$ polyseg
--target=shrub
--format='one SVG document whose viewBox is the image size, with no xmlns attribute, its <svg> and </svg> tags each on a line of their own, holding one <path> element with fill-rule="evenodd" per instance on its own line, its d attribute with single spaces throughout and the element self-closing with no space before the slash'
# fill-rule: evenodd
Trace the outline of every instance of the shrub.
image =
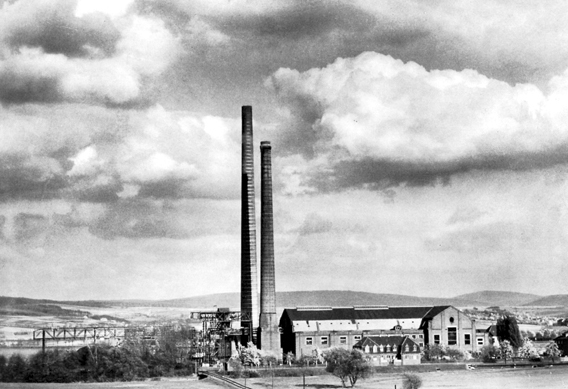
<svg viewBox="0 0 568 389">
<path fill-rule="evenodd" d="M 403 383 L 402 388 L 405 389 L 417 389 L 421 387 L 422 385 L 422 380 L 419 375 L 407 373 L 403 375 Z"/>
<path fill-rule="evenodd" d="M 252 366 L 259 366 L 261 363 L 261 351 L 257 349 L 256 345 L 251 342 L 249 342 L 246 347 L 241 346 L 239 345 L 237 349 L 239 359 L 243 365 Z"/>
<path fill-rule="evenodd" d="M 294 353 L 290 352 L 289 352 L 285 354 L 285 361 L 288 365 L 292 365 L 296 360 Z"/>
<path fill-rule="evenodd" d="M 294 368 L 278 369 L 274 369 L 273 372 L 268 372 L 267 376 L 274 374 L 275 377 L 291 377 L 312 376 L 324 375 L 328 373 L 324 369 L 320 368 L 307 368 Z"/>
<path fill-rule="evenodd" d="M 53 382 L 68 383 L 76 381 L 80 379 L 79 372 L 79 362 L 74 352 L 64 351 L 56 349 L 37 353 L 29 358 L 28 363 L 28 368 L 25 380 L 29 382 Z"/>
<path fill-rule="evenodd" d="M 243 374 L 243 377 L 250 378 L 259 378 L 260 376 L 260 374 L 255 370 L 245 370 Z"/>
<path fill-rule="evenodd" d="M 261 351 L 261 356 L 260 361 L 262 366 L 265 367 L 270 366 L 274 366 L 278 364 L 278 358 L 276 354 L 269 352 L 265 351 Z"/>
<path fill-rule="evenodd" d="M 446 355 L 446 351 L 444 347 L 442 345 L 436 344 L 429 344 L 424 347 L 422 352 L 423 356 L 426 360 L 430 360 L 439 359 L 445 355 Z"/>
<path fill-rule="evenodd" d="M 300 357 L 295 359 L 295 364 L 299 366 L 306 366 L 315 365 L 316 363 L 312 355 L 301 355 Z"/>
<path fill-rule="evenodd" d="M 448 348 L 445 353 L 450 359 L 457 361 L 461 361 L 465 359 L 465 355 L 464 354 L 461 350 Z"/>
<path fill-rule="evenodd" d="M 539 358 L 538 351 L 532 342 L 529 338 L 525 338 L 523 344 L 523 346 L 518 349 L 517 353 L 520 358 L 530 359 L 533 358 Z"/>
<path fill-rule="evenodd" d="M 240 378 L 242 377 L 243 367 L 242 362 L 238 359 L 233 358 L 229 360 L 229 365 L 231 370 L 228 374 L 233 378 Z"/>
<path fill-rule="evenodd" d="M 8 360 L 6 368 L 5 377 L 5 381 L 10 382 L 20 382 L 24 381 L 26 374 L 27 366 L 27 362 L 21 355 L 17 354 L 13 354 Z"/>
<path fill-rule="evenodd" d="M 0 355 L 0 382 L 3 381 L 4 381 L 4 375 L 6 374 L 7 370 L 7 359 L 4 355 Z"/>
<path fill-rule="evenodd" d="M 480 351 L 483 362 L 496 362 L 496 361 L 500 354 L 500 350 L 492 344 L 484 346 L 483 346 Z"/>
</svg>

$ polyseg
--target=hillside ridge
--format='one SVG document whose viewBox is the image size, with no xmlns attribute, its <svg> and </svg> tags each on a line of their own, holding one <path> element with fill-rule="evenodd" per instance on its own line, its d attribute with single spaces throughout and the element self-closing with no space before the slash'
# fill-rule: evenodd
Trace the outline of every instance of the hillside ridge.
<svg viewBox="0 0 568 389">
<path fill-rule="evenodd" d="M 411 306 L 436 305 L 453 305 L 459 307 L 475 306 L 479 307 L 496 305 L 501 306 L 544 305 L 568 305 L 568 295 L 562 295 L 542 296 L 531 294 L 506 291 L 482 291 L 460 295 L 448 298 L 432 297 L 423 297 L 397 294 L 365 292 L 346 290 L 317 290 L 313 291 L 285 291 L 277 292 L 277 305 L 282 308 L 290 308 L 298 306 L 342 306 L 365 305 Z M 0 307 L 8 307 L 32 304 L 54 304 L 92 307 L 119 306 L 149 306 L 195 308 L 206 308 L 225 307 L 238 308 L 240 304 L 240 293 L 232 293 L 219 293 L 182 298 L 159 300 L 92 300 L 76 301 L 36 299 L 0 296 Z"/>
</svg>

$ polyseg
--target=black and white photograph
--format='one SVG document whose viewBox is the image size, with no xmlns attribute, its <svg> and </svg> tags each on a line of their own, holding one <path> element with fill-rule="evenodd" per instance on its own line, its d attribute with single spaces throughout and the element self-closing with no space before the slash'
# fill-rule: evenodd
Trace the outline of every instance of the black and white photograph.
<svg viewBox="0 0 568 389">
<path fill-rule="evenodd" d="M 567 387 L 568 375 L 568 0 L 0 0 L 0 388 L 102 389 L 107 388 L 403 388 L 522 389 Z"/>
</svg>

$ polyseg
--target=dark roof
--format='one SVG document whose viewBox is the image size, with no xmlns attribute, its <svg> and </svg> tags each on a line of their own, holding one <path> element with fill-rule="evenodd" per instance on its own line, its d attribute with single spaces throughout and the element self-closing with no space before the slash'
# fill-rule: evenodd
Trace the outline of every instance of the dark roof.
<svg viewBox="0 0 568 389">
<path fill-rule="evenodd" d="M 428 306 L 420 307 L 392 307 L 375 309 L 353 308 L 323 308 L 319 309 L 315 308 L 306 309 L 298 308 L 290 309 L 285 309 L 283 315 L 287 315 L 293 321 L 304 321 L 309 320 L 313 321 L 334 320 L 353 320 L 384 319 L 399 319 L 422 318 L 434 307 Z"/>
<path fill-rule="evenodd" d="M 427 322 L 432 319 L 439 314 L 450 307 L 452 307 L 450 305 L 446 305 L 444 306 L 435 306 L 431 307 L 430 311 L 424 316 L 419 328 L 424 329 Z"/>
<path fill-rule="evenodd" d="M 371 336 L 365 337 L 356 343 L 353 347 L 362 349 L 368 344 L 376 344 L 377 346 L 384 345 L 382 346 L 391 345 L 396 345 L 399 349 L 403 347 L 404 343 L 411 343 L 411 345 L 416 345 L 418 351 L 419 353 L 419 345 L 415 342 L 409 337 L 404 335 L 390 335 L 388 336 Z"/>
<path fill-rule="evenodd" d="M 370 341 L 378 345 L 397 345 L 397 346 L 401 345 L 404 340 L 407 337 L 403 336 L 397 335 L 394 335 L 390 336 L 377 336 L 365 337 L 358 342 L 355 346 L 360 343 L 362 345 L 364 345 L 366 340 Z"/>
<path fill-rule="evenodd" d="M 443 306 L 435 306 L 431 307 L 430 311 L 424 316 L 424 319 L 432 319 L 437 315 L 450 307 L 450 305 L 447 305 Z"/>
</svg>

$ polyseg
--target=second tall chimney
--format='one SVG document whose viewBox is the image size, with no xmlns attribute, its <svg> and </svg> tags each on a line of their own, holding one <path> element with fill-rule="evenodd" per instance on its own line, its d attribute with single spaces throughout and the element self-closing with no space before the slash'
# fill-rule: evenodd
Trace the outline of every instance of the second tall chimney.
<svg viewBox="0 0 568 389">
<path fill-rule="evenodd" d="M 272 185 L 271 146 L 269 142 L 263 141 L 260 146 L 261 150 L 261 240 L 260 251 L 261 273 L 261 290 L 260 303 L 261 307 L 260 320 L 260 348 L 264 351 L 271 351 L 279 360 L 281 359 L 280 336 L 276 314 L 275 271 L 274 244 L 273 212 Z"/>
<path fill-rule="evenodd" d="M 255 206 L 254 173 L 253 131 L 252 118 L 252 106 L 242 106 L 242 174 L 241 217 L 241 313 L 249 316 L 251 322 L 241 324 L 246 325 L 252 324 L 251 331 L 258 327 L 259 314 L 258 305 L 257 259 L 256 252 L 256 225 Z M 250 333 L 250 339 L 254 339 L 253 333 Z"/>
</svg>

